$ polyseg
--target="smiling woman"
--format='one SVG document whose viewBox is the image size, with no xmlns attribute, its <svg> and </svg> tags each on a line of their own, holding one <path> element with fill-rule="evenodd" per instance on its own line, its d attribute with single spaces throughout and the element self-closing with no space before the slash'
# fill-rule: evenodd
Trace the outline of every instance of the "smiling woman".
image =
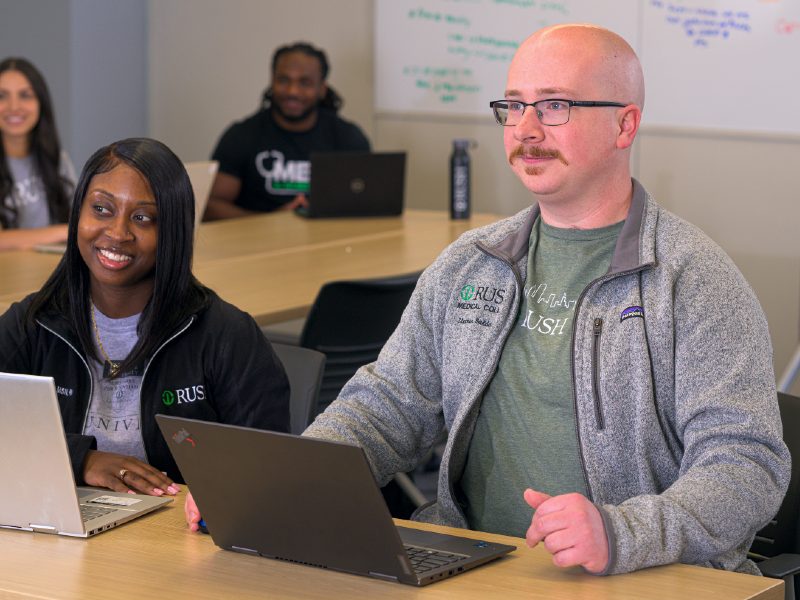
<svg viewBox="0 0 800 600">
<path fill-rule="evenodd" d="M 77 236 L 78 249 L 91 275 L 92 298 L 96 306 L 106 315 L 117 318 L 141 313 L 152 294 L 158 231 L 158 212 L 156 202 L 149 185 L 139 172 L 123 162 L 107 172 L 99 173 L 92 178 L 80 211 Z"/>
<path fill-rule="evenodd" d="M 40 72 L 27 60 L 20 58 L 8 58 L 0 62 L 0 167 L 0 249 L 26 248 L 36 244 L 63 241 L 66 237 L 66 222 L 75 176 L 72 164 L 67 154 L 60 147 L 52 104 L 47 86 Z"/>
<path fill-rule="evenodd" d="M 97 151 L 86 164 L 78 182 L 70 216 L 67 251 L 42 290 L 14 305 L 0 319 L 0 371 L 50 376 L 55 379 L 76 481 L 121 491 L 131 490 L 155 495 L 174 494 L 182 478 L 156 427 L 154 416 L 159 413 L 281 431 L 288 431 L 288 384 L 283 368 L 253 319 L 224 301 L 197 281 L 191 271 L 195 200 L 183 163 L 163 143 L 144 138 L 121 140 Z"/>
</svg>

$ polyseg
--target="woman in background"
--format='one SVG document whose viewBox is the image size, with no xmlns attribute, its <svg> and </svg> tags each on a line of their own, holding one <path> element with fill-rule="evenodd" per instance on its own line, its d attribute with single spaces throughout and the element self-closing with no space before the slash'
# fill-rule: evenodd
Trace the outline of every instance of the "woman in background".
<svg viewBox="0 0 800 600">
<path fill-rule="evenodd" d="M 194 194 L 183 164 L 164 144 L 148 138 L 121 140 L 98 150 L 86 163 L 78 183 L 71 211 L 66 253 L 42 289 L 12 306 L 0 319 L 0 371 L 53 377 L 77 483 L 157 495 L 177 493 L 182 478 L 153 418 L 158 413 L 265 429 L 289 431 L 289 386 L 282 366 L 253 318 L 230 305 L 196 280 L 191 271 L 194 218 Z"/>
<path fill-rule="evenodd" d="M 0 196 L 0 250 L 28 248 L 37 244 L 63 242 L 67 236 L 66 224 L 75 178 L 74 169 L 67 154 L 60 147 L 50 95 L 42 75 L 30 62 L 21 58 L 8 58 L 0 62 Z"/>
</svg>

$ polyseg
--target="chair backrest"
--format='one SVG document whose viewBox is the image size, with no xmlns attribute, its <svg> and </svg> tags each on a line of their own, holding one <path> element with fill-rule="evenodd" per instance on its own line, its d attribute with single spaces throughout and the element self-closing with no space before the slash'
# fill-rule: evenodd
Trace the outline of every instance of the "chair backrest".
<svg viewBox="0 0 800 600">
<path fill-rule="evenodd" d="M 192 186 L 195 198 L 195 230 L 198 227 L 203 217 L 210 193 L 218 168 L 218 161 L 196 161 L 183 163 L 188 175 Z"/>
<path fill-rule="evenodd" d="M 322 379 L 326 357 L 320 352 L 311 349 L 277 343 L 273 343 L 272 346 L 285 369 L 290 385 L 290 431 L 294 434 L 301 434 L 316 416 L 319 390 Z"/>
<path fill-rule="evenodd" d="M 353 375 L 358 368 L 375 360 L 383 346 L 396 327 L 415 287 L 420 272 L 396 277 L 366 280 L 330 282 L 321 288 L 309 313 L 300 338 L 300 345 L 323 352 L 327 358 L 319 399 L 319 411 L 324 410 L 336 397 L 343 386 Z"/>
<path fill-rule="evenodd" d="M 778 399 L 783 427 L 783 438 L 790 452 L 792 460 L 790 483 L 785 497 L 775 518 L 758 533 L 751 547 L 751 553 L 761 556 L 768 557 L 789 553 L 795 554 L 800 553 L 800 528 L 798 524 L 800 517 L 800 398 L 779 392 Z"/>
</svg>

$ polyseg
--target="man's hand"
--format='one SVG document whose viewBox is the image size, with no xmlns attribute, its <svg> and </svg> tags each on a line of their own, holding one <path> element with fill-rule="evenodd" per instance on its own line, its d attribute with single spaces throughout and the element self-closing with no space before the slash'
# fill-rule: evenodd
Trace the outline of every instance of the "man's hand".
<svg viewBox="0 0 800 600">
<path fill-rule="evenodd" d="M 200 512 L 195 502 L 191 493 L 188 493 L 184 505 L 185 518 L 190 530 L 195 531 L 199 531 L 199 522 L 201 518 Z"/>
<path fill-rule="evenodd" d="M 573 493 L 552 497 L 528 488 L 524 493 L 524 499 L 535 511 L 531 524 L 526 535 L 527 544 L 532 547 L 543 541 L 545 549 L 552 554 L 554 564 L 560 567 L 581 566 L 591 573 L 601 573 L 608 565 L 608 541 L 602 518 L 598 509 L 584 495 Z"/>
<path fill-rule="evenodd" d="M 151 495 L 160 496 L 165 494 L 174 495 L 179 492 L 179 487 L 168 477 L 152 466 L 133 457 L 106 452 L 92 450 L 87 453 L 83 469 L 83 479 L 87 485 L 107 488 L 119 492 L 134 492 Z"/>
<path fill-rule="evenodd" d="M 291 201 L 281 206 L 279 210 L 293 210 L 300 207 L 307 208 L 309 204 L 307 197 L 302 193 L 295 196 Z"/>
</svg>

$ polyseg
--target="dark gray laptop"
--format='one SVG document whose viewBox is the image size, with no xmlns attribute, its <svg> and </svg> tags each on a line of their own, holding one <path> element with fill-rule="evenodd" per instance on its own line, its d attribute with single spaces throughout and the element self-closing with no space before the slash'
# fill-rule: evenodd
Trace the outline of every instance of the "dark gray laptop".
<svg viewBox="0 0 800 600">
<path fill-rule="evenodd" d="M 499 557 L 516 548 L 512 546 L 401 527 L 396 527 L 374 480 L 362 449 L 356 446 L 291 435 L 156 414 L 157 422 L 179 467 L 195 498 L 214 542 L 223 549 L 420 586 L 460 573 Z"/>
<path fill-rule="evenodd" d="M 49 377 L 0 373 L 0 481 L 4 482 L 0 497 L 0 528 L 50 533 L 76 537 L 89 537 L 154 510 L 171 501 L 171 498 L 122 493 L 92 488 L 76 488 L 72 470 L 53 379 Z"/>
<path fill-rule="evenodd" d="M 310 183 L 309 206 L 297 213 L 310 218 L 357 217 L 399 216 L 403 209 L 406 153 L 337 152 L 329 153 L 311 153 L 310 158 Z"/>
</svg>

